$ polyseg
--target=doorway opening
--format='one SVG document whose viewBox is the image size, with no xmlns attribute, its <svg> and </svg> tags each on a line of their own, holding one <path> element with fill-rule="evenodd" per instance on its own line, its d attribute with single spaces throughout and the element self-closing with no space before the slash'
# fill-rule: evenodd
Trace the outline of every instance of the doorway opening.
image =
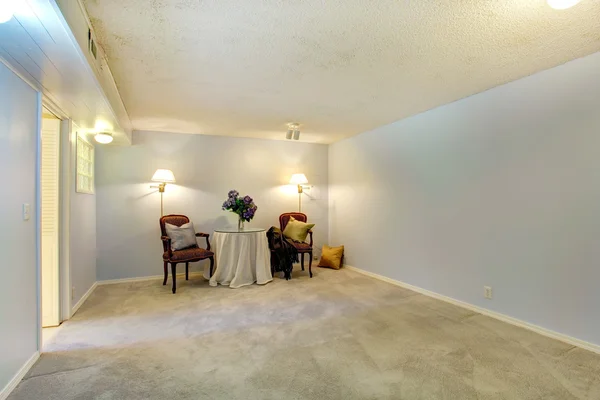
<svg viewBox="0 0 600 400">
<path fill-rule="evenodd" d="M 46 347 L 53 339 L 58 332 L 61 321 L 60 298 L 61 289 L 60 280 L 60 161 L 61 120 L 44 106 L 42 114 L 40 156 L 40 223 L 41 301 L 42 348 Z"/>
</svg>

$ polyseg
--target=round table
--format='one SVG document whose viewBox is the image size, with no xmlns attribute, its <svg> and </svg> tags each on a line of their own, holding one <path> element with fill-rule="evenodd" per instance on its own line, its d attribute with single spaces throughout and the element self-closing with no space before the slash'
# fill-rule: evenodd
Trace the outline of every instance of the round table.
<svg viewBox="0 0 600 400">
<path fill-rule="evenodd" d="M 224 285 L 233 288 L 237 288 L 255 283 L 265 284 L 273 280 L 270 265 L 270 253 L 265 229 L 248 228 L 241 231 L 234 229 L 216 229 L 213 237 L 216 262 L 216 269 L 209 282 L 211 286 Z"/>
</svg>

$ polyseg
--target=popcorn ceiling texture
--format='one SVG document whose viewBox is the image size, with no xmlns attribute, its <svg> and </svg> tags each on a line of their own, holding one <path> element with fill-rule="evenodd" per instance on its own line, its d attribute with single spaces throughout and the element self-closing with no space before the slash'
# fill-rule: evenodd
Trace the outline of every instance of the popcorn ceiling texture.
<svg viewBox="0 0 600 400">
<path fill-rule="evenodd" d="M 366 131 L 600 50 L 600 0 L 585 0 L 569 10 L 555 10 L 548 7 L 545 0 L 461 1 L 355 0 L 270 0 L 196 0 L 84 0 L 100 44 L 105 50 L 118 87 L 135 129 L 282 139 L 288 121 L 300 121 L 303 140 L 328 143 Z"/>
</svg>

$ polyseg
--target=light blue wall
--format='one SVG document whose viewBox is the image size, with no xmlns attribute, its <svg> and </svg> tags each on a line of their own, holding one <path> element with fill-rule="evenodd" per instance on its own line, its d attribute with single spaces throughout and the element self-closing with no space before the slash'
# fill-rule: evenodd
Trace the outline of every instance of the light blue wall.
<svg viewBox="0 0 600 400">
<path fill-rule="evenodd" d="M 347 264 L 398 280 L 600 345 L 600 320 L 597 316 L 600 303 L 600 74 L 600 52 L 592 55 L 334 144 L 329 150 L 331 245 L 345 244 Z M 484 300 L 483 285 L 493 286 L 494 300 Z"/>
<path fill-rule="evenodd" d="M 188 215 L 195 225 L 196 230 L 212 234 L 215 228 L 236 225 L 235 215 L 220 208 L 229 190 L 234 189 L 252 196 L 259 207 L 256 216 L 249 226 L 267 228 L 278 223 L 279 214 L 298 210 L 298 188 L 289 185 L 291 174 L 298 172 L 304 172 L 314 187 L 310 192 L 314 200 L 304 195 L 303 209 L 314 224 L 316 254 L 328 238 L 327 160 L 328 150 L 327 145 L 285 141 L 153 132 L 134 132 L 132 147 L 96 146 L 97 234 L 98 247 L 97 280 L 103 280 L 161 275 L 163 270 L 159 223 L 160 211 L 160 196 L 156 189 L 150 189 L 152 174 L 159 168 L 172 169 L 178 183 L 167 185 L 164 197 L 166 213 L 176 213 Z"/>
<path fill-rule="evenodd" d="M 0 200 L 0 218 L 3 228 L 0 235 L 0 253 L 2 257 L 0 264 L 0 275 L 2 279 L 2 287 L 0 291 L 0 392 L 38 349 L 38 306 L 36 215 L 37 204 L 36 193 L 36 180 L 40 102 L 39 94 L 0 63 L 0 170 L 2 174 L 2 186 Z M 23 202 L 31 205 L 31 219 L 23 222 L 22 215 Z"/>
<path fill-rule="evenodd" d="M 71 175 L 72 182 L 70 186 L 70 215 L 69 219 L 70 225 L 70 261 L 71 283 L 72 287 L 74 287 L 72 305 L 73 308 L 77 303 L 93 285 L 96 281 L 96 260 L 97 256 L 96 241 L 96 194 L 76 193 L 76 154 L 77 132 L 73 131 L 70 138 L 71 150 Z"/>
</svg>

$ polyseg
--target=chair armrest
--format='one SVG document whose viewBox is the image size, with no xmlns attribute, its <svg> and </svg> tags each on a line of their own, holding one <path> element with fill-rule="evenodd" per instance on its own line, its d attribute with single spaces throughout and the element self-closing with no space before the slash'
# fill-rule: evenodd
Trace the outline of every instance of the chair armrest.
<svg viewBox="0 0 600 400">
<path fill-rule="evenodd" d="M 309 242 L 311 249 L 313 246 L 313 231 L 311 230 L 308 231 L 310 238 L 310 244 Z"/>
<path fill-rule="evenodd" d="M 161 241 L 162 239 L 164 250 L 168 253 L 169 259 L 172 255 L 171 242 L 171 238 L 170 238 L 167 236 L 161 236 Z"/>
<path fill-rule="evenodd" d="M 211 250 L 211 246 L 210 244 L 209 237 L 210 235 L 206 233 L 196 233 L 196 237 L 202 237 L 206 238 L 207 246 L 206 250 L 209 251 Z"/>
</svg>

